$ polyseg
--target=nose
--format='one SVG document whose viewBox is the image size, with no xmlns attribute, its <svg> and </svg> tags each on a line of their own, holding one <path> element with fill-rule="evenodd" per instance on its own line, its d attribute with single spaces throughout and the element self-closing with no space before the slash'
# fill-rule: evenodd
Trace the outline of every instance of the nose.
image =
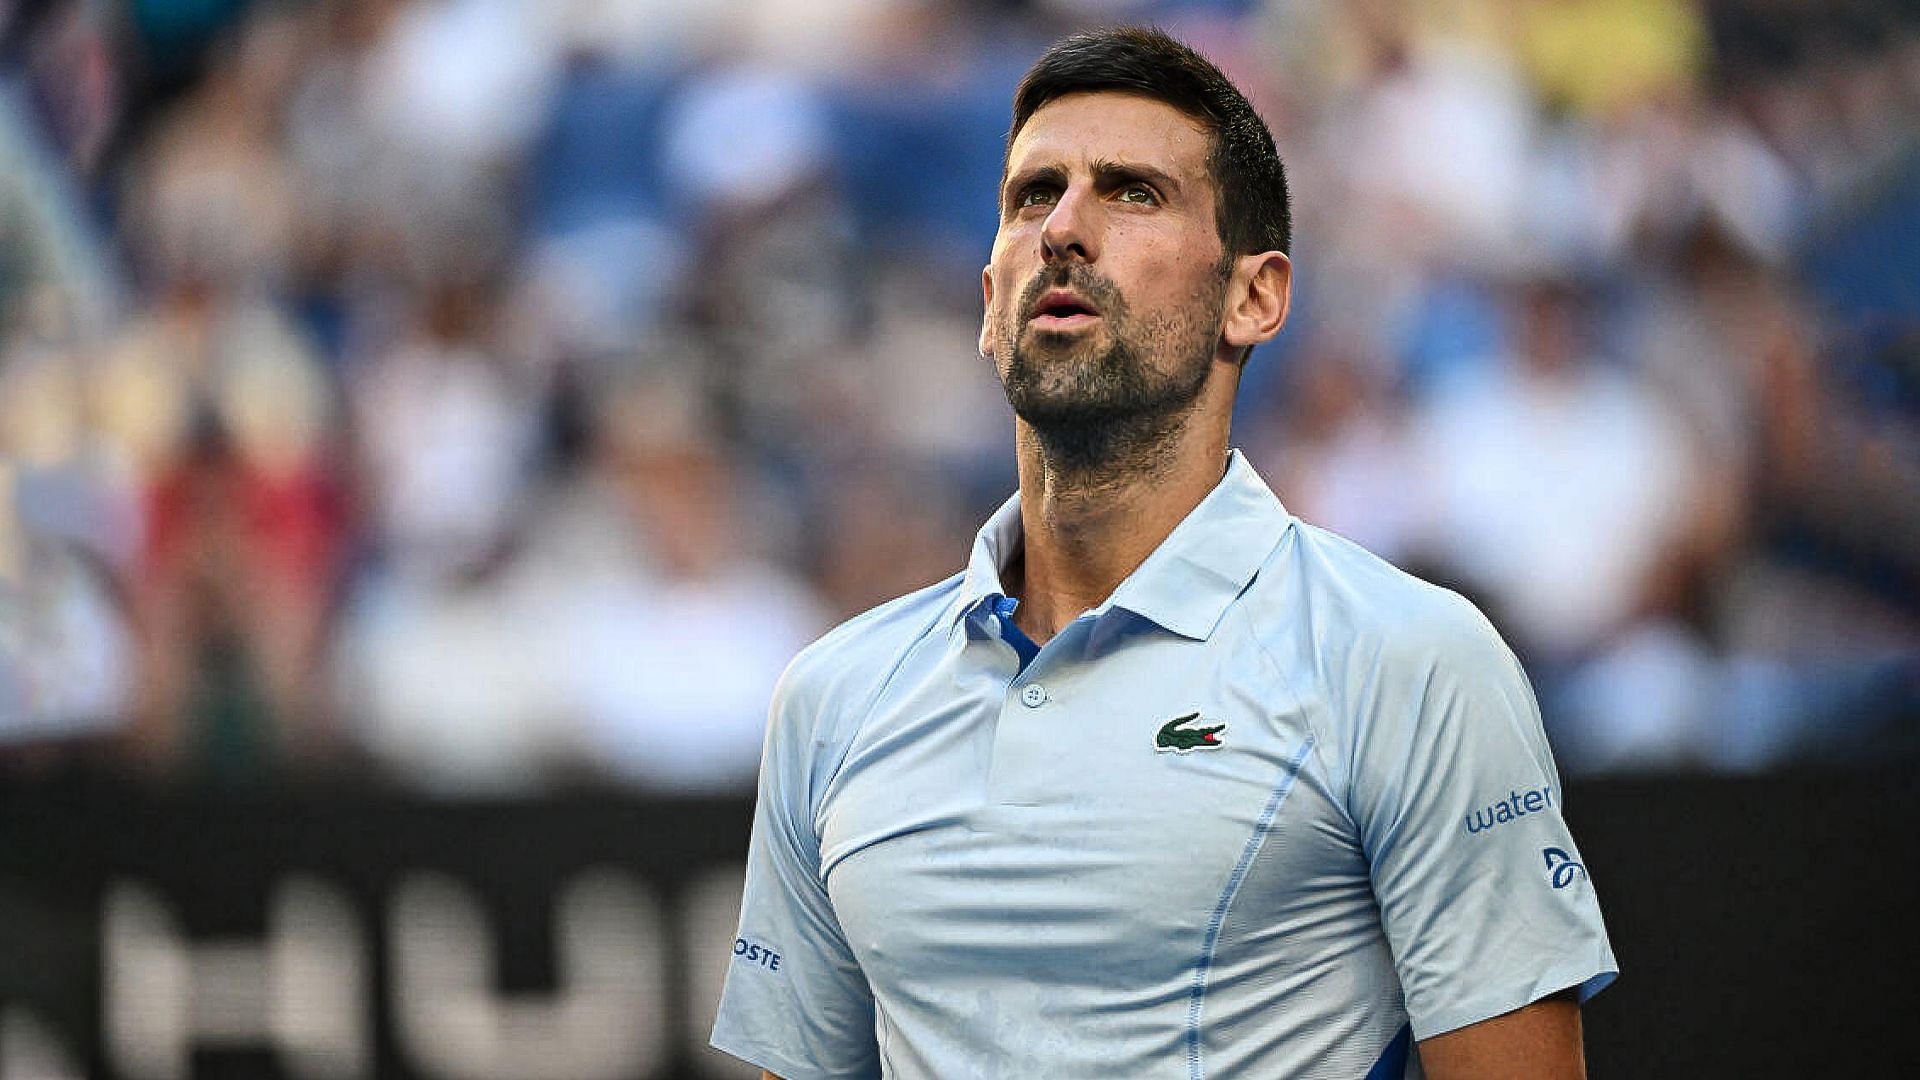
<svg viewBox="0 0 1920 1080">
<path fill-rule="evenodd" d="M 1095 261 L 1099 255 L 1099 201 L 1091 191 L 1074 186 L 1063 192 L 1043 223 L 1041 238 L 1044 261 L 1049 262 L 1076 257 L 1085 262 Z"/>
</svg>

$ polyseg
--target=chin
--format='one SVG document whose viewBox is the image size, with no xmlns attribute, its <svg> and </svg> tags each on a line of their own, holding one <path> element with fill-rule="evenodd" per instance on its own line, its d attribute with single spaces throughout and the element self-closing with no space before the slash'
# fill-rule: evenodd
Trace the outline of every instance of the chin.
<svg viewBox="0 0 1920 1080">
<path fill-rule="evenodd" d="M 1080 330 L 1054 331 L 1026 330 L 1020 349 L 1028 355 L 1069 356 L 1078 353 L 1084 353 L 1090 356 L 1098 356 L 1107 351 L 1106 335 L 1097 326 Z"/>
</svg>

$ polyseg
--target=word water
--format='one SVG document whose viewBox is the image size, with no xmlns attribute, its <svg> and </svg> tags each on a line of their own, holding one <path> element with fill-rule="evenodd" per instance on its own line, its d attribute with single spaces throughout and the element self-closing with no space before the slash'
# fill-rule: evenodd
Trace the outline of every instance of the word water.
<svg viewBox="0 0 1920 1080">
<path fill-rule="evenodd" d="M 1470 834 L 1480 833 L 1510 821 L 1553 807 L 1551 785 L 1535 790 L 1511 791 L 1508 796 L 1470 813 L 1464 817 L 1465 829 Z"/>
</svg>

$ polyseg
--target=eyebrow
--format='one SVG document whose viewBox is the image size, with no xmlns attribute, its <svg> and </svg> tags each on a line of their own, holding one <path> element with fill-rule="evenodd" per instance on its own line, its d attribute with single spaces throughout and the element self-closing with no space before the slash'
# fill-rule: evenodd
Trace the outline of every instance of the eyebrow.
<svg viewBox="0 0 1920 1080">
<path fill-rule="evenodd" d="M 1091 164 L 1096 186 L 1109 190 L 1133 182 L 1145 182 L 1165 193 L 1176 195 L 1182 191 L 1179 181 L 1170 174 L 1156 167 L 1142 163 L 1099 158 Z M 1068 179 L 1067 170 L 1057 165 L 1043 165 L 1024 169 L 1008 177 L 1001 191 L 1002 209 L 1008 208 L 1015 194 L 1035 184 L 1045 182 L 1065 187 Z"/>
<path fill-rule="evenodd" d="M 1064 169 L 1056 165 L 1047 165 L 1028 168 L 1008 176 L 1002 187 L 1000 201 L 1003 211 L 1010 209 L 1016 194 L 1037 183 L 1046 182 L 1062 187 L 1066 185 L 1067 175 Z"/>
<path fill-rule="evenodd" d="M 1100 158 L 1093 163 L 1093 171 L 1097 184 L 1110 188 L 1137 181 L 1143 181 L 1165 193 L 1179 194 L 1182 186 L 1172 175 L 1156 167 L 1142 163 L 1126 162 Z"/>
</svg>

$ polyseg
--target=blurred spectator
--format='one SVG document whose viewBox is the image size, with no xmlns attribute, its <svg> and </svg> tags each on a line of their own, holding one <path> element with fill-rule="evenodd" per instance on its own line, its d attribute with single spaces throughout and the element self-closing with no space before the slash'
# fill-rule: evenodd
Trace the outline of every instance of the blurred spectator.
<svg viewBox="0 0 1920 1080">
<path fill-rule="evenodd" d="M 523 549 L 519 537 L 501 537 L 472 563 L 414 571 L 396 565 L 368 576 L 351 599 L 337 647 L 339 695 L 356 741 L 397 777 L 433 792 L 451 795 L 534 791 L 551 785 L 573 765 L 575 741 L 567 729 L 567 704 L 557 638 L 566 613 L 559 594 L 568 584 L 563 570 L 542 564 Z"/>
<path fill-rule="evenodd" d="M 63 311 L 73 333 L 96 333 L 117 311 L 120 300 L 117 280 L 105 261 L 98 233 L 83 216 L 80 178 L 70 173 L 73 163 L 59 161 L 56 145 L 36 125 L 30 109 L 32 84 L 17 82 L 0 70 L 0 315 L 10 338 L 30 310 L 51 306 Z"/>
<path fill-rule="evenodd" d="M 1561 282 L 1535 281 L 1516 291 L 1514 352 L 1458 377 L 1435 394 L 1417 417 L 1419 450 L 1432 503 L 1428 542 L 1438 565 L 1487 600 L 1498 622 L 1533 656 L 1550 663 L 1598 647 L 1634 619 L 1668 610 L 1659 590 L 1663 568 L 1688 528 L 1687 511 L 1695 502 L 1698 469 L 1672 415 L 1631 373 L 1594 356 L 1582 293 Z"/>
<path fill-rule="evenodd" d="M 245 776 L 285 753 L 298 755 L 321 745 L 324 707 L 316 678 L 344 544 L 344 503 L 330 464 L 328 437 L 333 422 L 330 390 L 303 338 L 279 314 L 265 304 L 205 299 L 189 293 L 152 323 L 139 324 L 117 347 L 106 376 L 123 448 L 144 479 L 142 545 L 134 569 L 134 598 L 144 641 L 143 729 L 154 753 L 199 761 L 224 773 Z"/>
<path fill-rule="evenodd" d="M 497 332 L 496 295 L 477 285 L 430 285 L 391 340 L 348 368 L 363 464 L 362 485 L 368 495 L 371 537 L 391 562 L 427 573 L 454 571 L 484 562 L 509 530 L 532 476 L 538 437 L 537 385 L 498 354 L 492 335 Z"/>
<path fill-rule="evenodd" d="M 714 436 L 715 425 L 686 381 L 658 377 L 607 388 L 594 452 L 596 469 L 612 483 L 649 558 L 618 579 L 577 583 L 575 596 L 557 630 L 570 644 L 569 672 L 589 754 L 617 777 L 649 789 L 673 791 L 743 790 L 757 773 L 766 710 L 775 682 L 795 653 L 827 628 L 824 613 L 809 587 L 790 571 L 767 559 L 766 514 L 755 515 L 744 463 L 731 460 Z"/>
<path fill-rule="evenodd" d="M 301 196 L 299 183 L 279 143 L 279 111 L 295 68 L 297 41 L 287 19 L 273 18 L 250 23 L 227 51 L 220 52 L 201 83 L 160 116 L 127 172 L 121 205 L 127 239 L 147 280 L 163 291 L 189 283 L 224 291 L 272 290 L 286 284 Z"/>
<path fill-rule="evenodd" d="M 539 512 L 500 522 L 489 543 L 458 549 L 463 555 L 410 567 L 398 562 L 368 585 L 346 636 L 343 672 L 369 748 L 405 773 L 446 791 L 526 789 L 597 771 L 655 791 L 725 791 L 750 782 L 757 766 L 766 701 L 786 661 L 825 626 L 808 586 L 765 558 L 740 504 L 750 497 L 738 465 L 718 454 L 711 426 L 688 382 L 642 371 L 625 373 L 597 388 L 587 470 L 535 506 Z"/>
<path fill-rule="evenodd" d="M 366 497 L 368 539 L 379 558 L 360 576 L 342 645 L 348 709 L 360 738 L 382 757 L 444 786 L 521 784 L 544 768 L 542 726 L 556 723 L 562 706 L 541 667 L 545 637 L 529 629 L 549 625 L 554 615 L 537 578 L 523 571 L 539 436 L 538 389 L 497 354 L 497 293 L 487 285 L 458 281 L 422 284 L 388 340 L 348 367 L 359 445 L 359 484 Z"/>
<path fill-rule="evenodd" d="M 0 744 L 37 757 L 121 755 L 162 776 L 249 782 L 367 756 L 398 780 L 450 793 L 535 789 L 583 781 L 714 792 L 750 782 L 768 691 L 788 657 L 827 623 L 958 568 L 973 528 L 1011 490 L 1006 408 L 973 346 L 1010 89 L 1042 41 L 1120 10 L 1109 4 L 970 5 L 943 0 L 517 3 L 512 0 L 228 0 L 190 5 L 41 0 L 0 6 Z M 1294 326 L 1247 369 L 1239 436 L 1294 511 L 1477 595 L 1523 652 L 1568 771 L 1754 767 L 1907 748 L 1920 690 L 1920 294 L 1910 253 L 1920 242 L 1920 20 L 1883 0 L 1469 0 L 1246 3 L 1121 4 L 1126 17 L 1165 21 L 1219 55 L 1269 115 L 1294 182 L 1300 221 Z"/>
<path fill-rule="evenodd" d="M 1267 436 L 1250 451 L 1292 512 L 1359 543 L 1384 558 L 1403 565 L 1414 558 L 1430 524 L 1429 488 L 1420 473 L 1425 466 L 1413 442 L 1405 407 L 1388 360 L 1354 343 L 1339 342 L 1329 333 L 1311 341 L 1289 372 L 1284 409 Z"/>
<path fill-rule="evenodd" d="M 35 357 L 16 347 L 0 360 L 0 755 L 20 746 L 43 747 L 76 740 L 97 744 L 119 729 L 129 716 L 135 680 L 131 631 L 124 597 L 118 592 L 106 544 L 112 525 L 97 461 L 83 444 L 81 388 L 70 358 L 45 350 Z"/>
</svg>

